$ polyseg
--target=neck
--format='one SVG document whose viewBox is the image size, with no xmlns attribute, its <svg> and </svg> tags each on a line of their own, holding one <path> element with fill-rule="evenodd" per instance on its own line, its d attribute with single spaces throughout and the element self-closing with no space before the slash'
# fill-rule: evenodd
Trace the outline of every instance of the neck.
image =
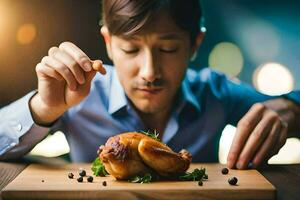
<svg viewBox="0 0 300 200">
<path fill-rule="evenodd" d="M 138 113 L 142 120 L 145 126 L 147 132 L 147 130 L 148 130 L 152 132 L 155 130 L 159 133 L 159 138 L 161 139 L 168 120 L 171 112 L 171 106 L 167 106 L 169 107 L 158 113 L 145 113 L 138 111 Z"/>
</svg>

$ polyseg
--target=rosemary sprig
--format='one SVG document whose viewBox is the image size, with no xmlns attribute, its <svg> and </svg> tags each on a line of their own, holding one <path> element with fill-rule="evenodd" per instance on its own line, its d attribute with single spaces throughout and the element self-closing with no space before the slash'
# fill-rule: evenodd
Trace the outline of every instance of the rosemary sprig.
<svg viewBox="0 0 300 200">
<path fill-rule="evenodd" d="M 154 132 L 150 132 L 149 129 L 146 133 L 146 131 L 141 131 L 140 133 L 144 134 L 158 141 L 160 141 L 159 137 L 158 139 L 159 135 L 159 134 L 155 129 Z"/>
<path fill-rule="evenodd" d="M 199 181 L 204 179 L 208 179 L 208 175 L 205 173 L 206 169 L 204 168 L 200 168 L 202 169 L 195 168 L 193 172 L 186 172 L 182 175 L 179 176 L 179 180 L 186 181 Z"/>
<path fill-rule="evenodd" d="M 106 171 L 104 166 L 102 162 L 99 158 L 98 156 L 93 162 L 92 165 L 91 170 L 92 170 L 94 175 L 97 176 L 104 176 L 109 175 L 107 171 Z"/>
<path fill-rule="evenodd" d="M 130 178 L 128 181 L 134 183 L 143 183 L 141 184 L 146 183 L 150 183 L 152 180 L 152 175 L 149 173 L 145 174 L 144 176 L 136 175 Z"/>
</svg>

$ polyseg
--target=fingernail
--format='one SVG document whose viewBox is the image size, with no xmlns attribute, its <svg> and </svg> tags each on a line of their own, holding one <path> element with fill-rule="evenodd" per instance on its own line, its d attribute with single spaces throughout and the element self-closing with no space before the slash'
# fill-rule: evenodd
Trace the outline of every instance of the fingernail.
<svg viewBox="0 0 300 200">
<path fill-rule="evenodd" d="M 87 62 L 86 62 L 83 67 L 85 68 L 83 69 L 87 72 L 91 71 L 92 68 L 91 63 Z"/>
<path fill-rule="evenodd" d="M 232 168 L 232 162 L 228 161 L 227 160 L 227 164 L 226 162 L 228 168 Z"/>
<path fill-rule="evenodd" d="M 242 163 L 237 163 L 237 165 L 236 165 L 238 169 L 241 169 L 242 167 Z"/>
</svg>

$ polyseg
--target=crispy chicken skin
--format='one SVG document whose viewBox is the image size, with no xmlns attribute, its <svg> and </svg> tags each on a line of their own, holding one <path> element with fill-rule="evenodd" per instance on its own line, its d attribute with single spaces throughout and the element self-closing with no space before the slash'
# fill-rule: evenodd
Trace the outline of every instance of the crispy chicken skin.
<svg viewBox="0 0 300 200">
<path fill-rule="evenodd" d="M 183 150 L 178 153 L 173 152 L 168 146 L 143 134 L 135 132 L 128 132 L 109 138 L 105 145 L 100 146 L 99 151 L 99 156 L 108 172 L 117 179 L 127 179 L 135 175 L 142 175 L 148 172 L 153 171 L 157 172 L 160 176 L 168 177 L 178 173 L 184 172 L 188 169 L 191 162 L 191 155 L 187 150 Z"/>
</svg>

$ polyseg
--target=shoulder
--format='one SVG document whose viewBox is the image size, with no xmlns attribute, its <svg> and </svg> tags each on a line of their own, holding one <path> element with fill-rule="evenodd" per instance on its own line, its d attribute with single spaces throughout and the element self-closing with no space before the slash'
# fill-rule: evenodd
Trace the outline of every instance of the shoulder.
<svg viewBox="0 0 300 200">
<path fill-rule="evenodd" d="M 189 81 L 189 82 L 197 84 L 198 83 L 215 84 L 220 81 L 223 80 L 227 80 L 227 79 L 226 75 L 220 72 L 219 72 L 207 67 L 200 70 L 188 69 L 187 72 L 187 78 Z"/>
<path fill-rule="evenodd" d="M 224 95 L 224 94 L 228 88 L 228 84 L 232 82 L 226 77 L 226 75 L 220 72 L 213 70 L 210 68 L 205 68 L 198 71 L 192 69 L 188 69 L 187 73 L 186 78 L 191 87 L 199 92 L 199 90 L 203 92 L 208 92 L 216 96 L 220 96 Z"/>
</svg>

